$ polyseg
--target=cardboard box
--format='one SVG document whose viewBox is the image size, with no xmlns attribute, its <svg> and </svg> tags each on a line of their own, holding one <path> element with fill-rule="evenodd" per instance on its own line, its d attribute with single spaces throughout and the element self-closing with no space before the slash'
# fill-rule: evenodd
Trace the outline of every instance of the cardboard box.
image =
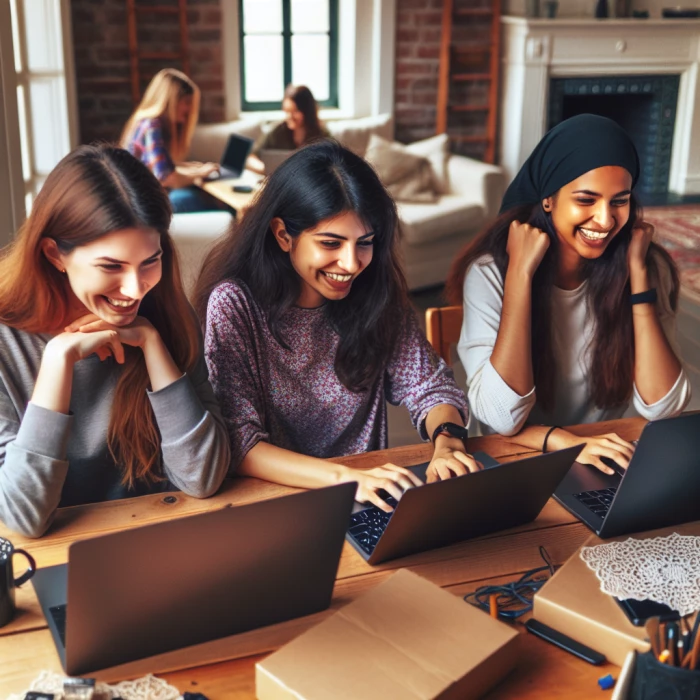
<svg viewBox="0 0 700 700">
<path fill-rule="evenodd" d="M 579 549 L 555 574 L 535 596 L 533 617 L 538 620 L 605 655 L 610 662 L 622 667 L 630 651 L 646 652 L 650 648 L 644 627 L 635 627 L 627 618 L 612 596 L 602 592 L 598 578 L 581 558 Z M 612 541 L 623 541 L 629 538 L 640 539 L 667 536 L 675 532 L 685 535 L 700 535 L 700 522 L 604 540 L 592 535 L 582 546 L 590 546 Z"/>
<path fill-rule="evenodd" d="M 513 668 L 519 653 L 519 632 L 408 570 L 402 569 L 371 591 L 277 651 L 256 665 L 256 692 L 258 700 L 357 700 L 400 698 L 404 700 L 468 700 L 480 697 Z"/>
</svg>

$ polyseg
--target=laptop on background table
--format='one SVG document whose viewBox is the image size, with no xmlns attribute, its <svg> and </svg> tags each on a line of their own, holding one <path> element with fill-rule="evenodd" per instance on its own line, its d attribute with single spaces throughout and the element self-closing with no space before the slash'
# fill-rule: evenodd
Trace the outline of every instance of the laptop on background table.
<svg viewBox="0 0 700 700">
<path fill-rule="evenodd" d="M 236 134 L 231 134 L 228 138 L 227 144 L 221 158 L 219 171 L 211 174 L 203 180 L 206 182 L 239 178 L 242 174 L 245 168 L 246 161 L 252 149 L 254 143 L 253 139 Z"/>
<path fill-rule="evenodd" d="M 66 673 L 80 675 L 318 612 L 329 607 L 356 488 L 355 482 L 186 517 L 71 543 L 68 564 L 38 569 L 32 581 Z"/>
<path fill-rule="evenodd" d="M 700 519 L 700 412 L 651 422 L 645 426 L 627 470 L 608 476 L 592 466 L 576 463 L 556 490 L 555 497 L 560 503 L 598 535 L 604 538 L 676 525 Z"/>
<path fill-rule="evenodd" d="M 385 500 L 395 507 L 394 513 L 386 513 L 373 505 L 353 514 L 347 536 L 350 543 L 369 564 L 374 565 L 392 559 L 440 547 L 530 522 L 536 518 L 583 448 L 582 445 L 502 464 L 481 452 L 473 456 L 485 466 L 482 471 L 406 490 L 398 503 L 391 496 Z M 418 477 L 425 481 L 426 463 L 411 468 Z"/>
<path fill-rule="evenodd" d="M 270 175 L 291 155 L 295 152 L 294 150 L 272 149 L 263 149 L 258 154 L 258 156 L 265 166 L 265 171 L 266 175 Z"/>
</svg>

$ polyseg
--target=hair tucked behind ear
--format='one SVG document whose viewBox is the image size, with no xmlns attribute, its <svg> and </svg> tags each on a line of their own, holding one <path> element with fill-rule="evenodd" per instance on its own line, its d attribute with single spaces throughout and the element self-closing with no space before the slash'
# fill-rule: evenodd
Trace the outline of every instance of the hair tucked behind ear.
<svg viewBox="0 0 700 700">
<path fill-rule="evenodd" d="M 630 200 L 630 216 L 628 222 L 610 243 L 600 258 L 586 261 L 584 275 L 588 282 L 586 292 L 596 331 L 588 350 L 591 354 L 590 384 L 593 402 L 600 408 L 612 408 L 626 404 L 632 395 L 634 374 L 634 341 L 627 256 L 633 224 L 642 220 L 642 212 L 633 194 Z M 538 204 L 518 207 L 505 212 L 461 252 L 452 265 L 444 293 L 451 304 L 462 304 L 464 280 L 469 267 L 484 254 L 492 256 L 504 280 L 508 265 L 507 244 L 510 225 L 514 220 L 528 223 L 546 232 L 550 239 L 550 245 L 534 276 L 532 286 L 532 363 L 538 403 L 546 410 L 552 410 L 555 398 L 556 362 L 553 351 L 551 301 L 557 271 L 560 244 L 549 215 Z M 653 279 L 658 279 L 661 266 L 669 268 L 673 282 L 670 303 L 675 310 L 678 296 L 679 280 L 675 264 L 664 249 L 653 243 L 646 258 Z"/>
<path fill-rule="evenodd" d="M 167 194 L 147 168 L 124 150 L 108 146 L 81 146 L 63 159 L 50 174 L 35 201 L 32 212 L 12 243 L 0 253 L 0 322 L 17 329 L 33 333 L 60 332 L 67 325 L 70 291 L 66 278 L 47 260 L 42 251 L 42 239 L 53 238 L 61 250 L 67 252 L 109 233 L 131 228 L 158 231 L 162 250 L 162 279 L 143 299 L 139 312 L 156 328 L 180 370 L 190 372 L 194 367 L 200 352 L 199 327 L 182 287 L 176 253 L 168 231 L 171 215 Z M 126 347 L 126 360 L 116 387 L 108 431 L 108 446 L 116 461 L 123 468 L 123 482 L 131 487 L 137 479 L 152 480 L 160 479 L 160 437 L 147 393 L 149 380 L 142 351 Z"/>
<path fill-rule="evenodd" d="M 346 299 L 326 304 L 326 313 L 340 336 L 335 362 L 335 373 L 347 388 L 358 391 L 368 388 L 381 374 L 387 365 L 407 313 L 411 313 L 404 277 L 398 262 L 398 219 L 395 205 L 373 170 L 366 162 L 334 141 L 323 140 L 295 152 L 271 176 L 245 215 L 211 251 L 205 261 L 195 294 L 195 307 L 201 320 L 205 320 L 209 297 L 214 288 L 224 280 L 231 279 L 244 282 L 257 303 L 266 311 L 270 330 L 281 345 L 286 346 L 280 331 L 280 321 L 285 312 L 296 303 L 300 292 L 300 280 L 290 261 L 289 254 L 281 250 L 270 228 L 272 219 L 280 217 L 292 239 L 323 221 L 353 211 L 375 235 L 372 261 L 355 280 Z"/>
</svg>

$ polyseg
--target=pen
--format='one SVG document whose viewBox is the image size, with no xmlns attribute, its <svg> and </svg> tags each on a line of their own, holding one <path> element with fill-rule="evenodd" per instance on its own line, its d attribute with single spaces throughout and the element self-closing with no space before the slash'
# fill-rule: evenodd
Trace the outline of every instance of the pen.
<svg viewBox="0 0 700 700">
<path fill-rule="evenodd" d="M 494 619 L 498 619 L 499 615 L 498 608 L 498 593 L 492 593 L 489 597 L 489 608 L 490 616 L 494 618 Z"/>
<path fill-rule="evenodd" d="M 677 666 L 679 665 L 678 658 L 678 641 L 679 637 L 678 632 L 678 625 L 674 622 L 669 622 L 666 626 L 666 648 L 670 653 L 670 665 Z"/>
<path fill-rule="evenodd" d="M 660 654 L 658 659 L 660 663 L 667 663 L 671 655 L 669 650 L 668 649 L 664 649 Z"/>
</svg>

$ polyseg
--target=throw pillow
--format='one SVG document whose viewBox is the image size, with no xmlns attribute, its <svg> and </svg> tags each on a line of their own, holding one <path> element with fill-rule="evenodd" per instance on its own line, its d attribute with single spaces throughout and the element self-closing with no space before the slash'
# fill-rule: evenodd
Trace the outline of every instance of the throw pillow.
<svg viewBox="0 0 700 700">
<path fill-rule="evenodd" d="M 365 158 L 375 169 L 379 177 L 389 192 L 396 200 L 414 202 L 435 202 L 439 196 L 436 190 L 436 178 L 431 165 L 427 158 L 413 154 L 403 144 L 388 141 L 372 133 L 370 139 Z"/>
<path fill-rule="evenodd" d="M 449 177 L 447 164 L 450 156 L 449 145 L 449 138 L 447 134 L 438 134 L 438 135 L 419 141 L 410 144 L 406 146 L 406 150 L 413 154 L 427 158 L 431 164 L 436 177 L 436 189 L 439 194 L 446 194 L 450 193 Z"/>
</svg>

